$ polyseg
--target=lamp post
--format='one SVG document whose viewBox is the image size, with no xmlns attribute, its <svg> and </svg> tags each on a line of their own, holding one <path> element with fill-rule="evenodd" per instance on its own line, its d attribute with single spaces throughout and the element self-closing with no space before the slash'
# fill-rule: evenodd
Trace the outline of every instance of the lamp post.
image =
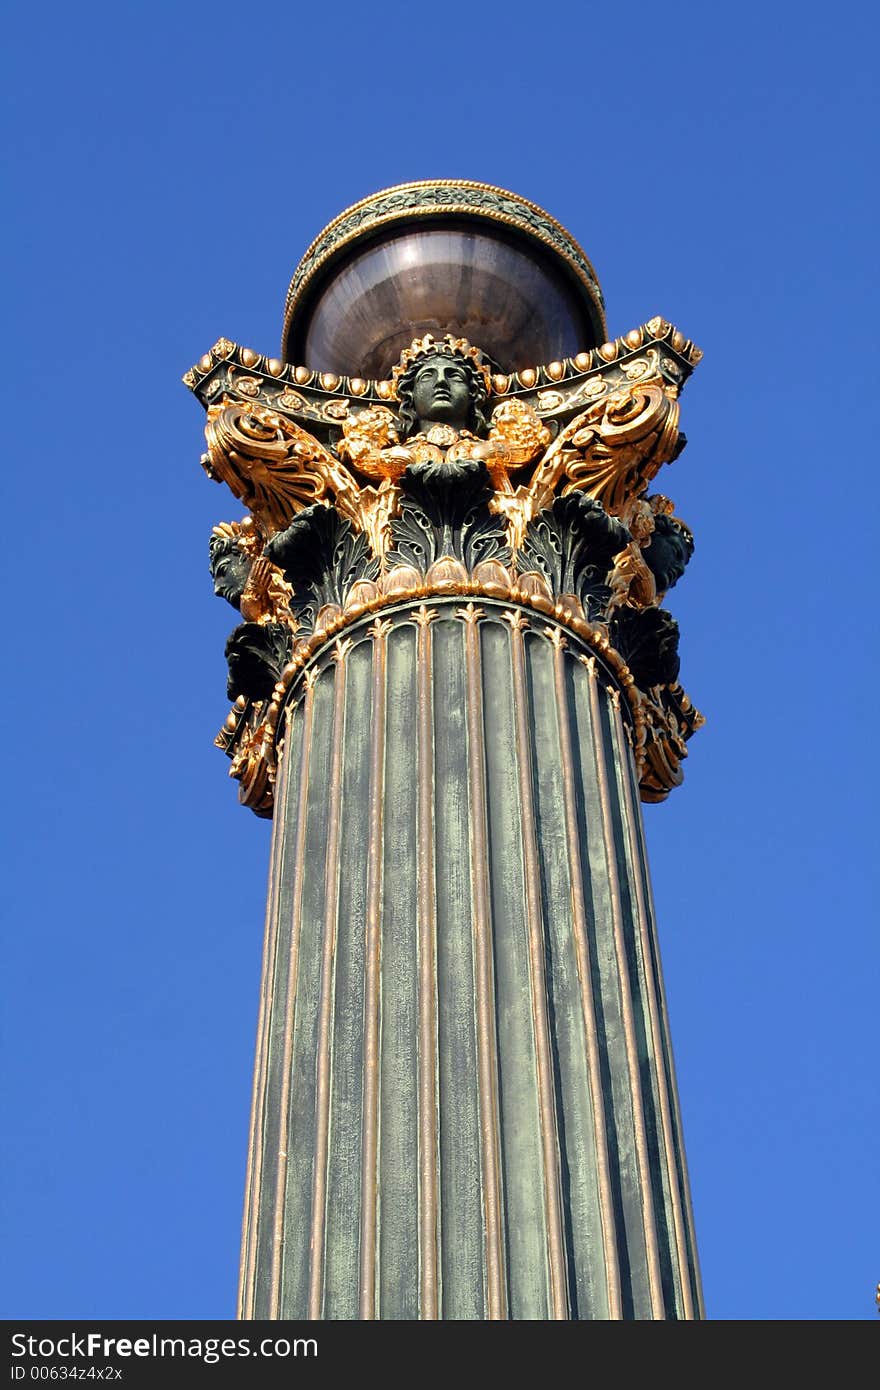
<svg viewBox="0 0 880 1390">
<path fill-rule="evenodd" d="M 312 244 L 292 278 L 278 360 L 221 339 L 184 378 L 208 410 L 206 470 L 249 509 L 245 518 L 215 527 L 210 552 L 216 591 L 242 613 L 227 645 L 231 712 L 219 736 L 245 805 L 274 821 L 243 1245 L 240 1316 L 247 1318 L 631 1319 L 700 1317 L 702 1299 L 640 807 L 679 784 L 686 741 L 702 720 L 678 682 L 677 626 L 662 602 L 692 555 L 692 535 L 651 480 L 680 450 L 678 394 L 701 353 L 662 318 L 610 340 L 596 273 L 575 240 L 540 208 L 504 190 L 462 181 L 427 181 L 381 192 L 341 214 Z"/>
</svg>

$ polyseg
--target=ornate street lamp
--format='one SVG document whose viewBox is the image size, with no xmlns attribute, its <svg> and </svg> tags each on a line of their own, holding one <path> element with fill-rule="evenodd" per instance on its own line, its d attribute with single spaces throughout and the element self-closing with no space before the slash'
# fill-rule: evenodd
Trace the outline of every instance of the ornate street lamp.
<svg viewBox="0 0 880 1390">
<path fill-rule="evenodd" d="M 680 780 L 686 741 L 702 721 L 678 682 L 677 625 L 662 602 L 692 556 L 692 535 L 651 480 L 681 450 L 678 395 L 701 353 L 662 318 L 610 340 L 597 276 L 576 241 L 539 207 L 495 187 L 444 179 L 383 190 L 340 215 L 311 245 L 291 280 L 278 359 L 220 340 L 184 378 L 208 412 L 206 470 L 248 508 L 244 518 L 215 526 L 210 549 L 215 588 L 243 617 L 228 640 L 230 714 L 219 736 L 245 805 L 274 822 L 243 1248 L 240 1316 L 247 1318 L 516 1319 L 693 1318 L 702 1315 L 697 1259 L 639 801 L 661 801 Z"/>
</svg>

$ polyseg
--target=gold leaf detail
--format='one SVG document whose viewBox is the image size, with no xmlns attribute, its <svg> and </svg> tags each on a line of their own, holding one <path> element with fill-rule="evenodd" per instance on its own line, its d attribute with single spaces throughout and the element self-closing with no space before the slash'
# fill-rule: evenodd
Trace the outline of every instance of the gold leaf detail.
<svg viewBox="0 0 880 1390">
<path fill-rule="evenodd" d="M 521 631 L 529 628 L 529 620 L 521 610 L 517 609 L 503 611 L 502 615 L 502 619 L 509 624 L 512 631 Z"/>
<path fill-rule="evenodd" d="M 479 621 L 485 617 L 485 612 L 470 602 L 466 606 L 456 609 L 456 616 L 459 617 L 470 626 L 474 625 Z"/>
<path fill-rule="evenodd" d="M 575 420 L 564 432 L 571 447 L 564 460 L 565 476 L 569 479 L 562 492 L 582 491 L 600 501 L 610 513 L 620 515 L 632 498 L 639 495 L 664 462 L 672 457 L 678 437 L 679 406 L 658 385 L 645 384 L 614 395 L 590 408 Z"/>
<path fill-rule="evenodd" d="M 525 402 L 515 399 L 508 399 L 498 406 L 493 414 L 488 440 L 497 447 L 503 461 L 508 467 L 518 467 L 535 457 L 541 450 L 546 448 L 550 441 L 550 433 L 533 408 Z"/>
<path fill-rule="evenodd" d="M 438 611 L 432 608 L 428 608 L 423 603 L 420 607 L 409 615 L 409 620 L 415 623 L 419 626 L 425 628 L 438 617 Z"/>
<path fill-rule="evenodd" d="M 397 448 L 399 442 L 395 417 L 389 409 L 383 406 L 375 406 L 363 410 L 356 414 L 347 413 L 343 425 L 343 436 L 337 447 L 340 456 L 370 478 L 396 478 L 407 465 L 409 458 L 405 451 Z"/>
<path fill-rule="evenodd" d="M 206 432 L 209 460 L 213 476 L 226 483 L 234 494 L 244 502 L 269 533 L 283 529 L 297 512 L 325 498 L 328 480 L 333 479 L 340 466 L 318 441 L 290 420 L 261 406 L 221 405 L 209 408 Z"/>
<path fill-rule="evenodd" d="M 543 629 L 544 635 L 548 638 L 556 649 L 561 650 L 568 646 L 567 639 L 560 628 L 548 626 Z"/>
</svg>

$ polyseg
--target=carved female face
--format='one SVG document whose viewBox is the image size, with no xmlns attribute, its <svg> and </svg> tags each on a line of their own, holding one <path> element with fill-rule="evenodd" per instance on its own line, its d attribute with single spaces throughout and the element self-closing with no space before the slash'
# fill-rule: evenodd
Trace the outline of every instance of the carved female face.
<svg viewBox="0 0 880 1390">
<path fill-rule="evenodd" d="M 214 585 L 214 594 L 224 599 L 234 607 L 238 607 L 251 569 L 251 560 L 236 544 L 222 545 L 212 546 L 210 567 Z"/>
<path fill-rule="evenodd" d="M 678 529 L 665 515 L 656 518 L 655 528 L 650 541 L 643 551 L 644 558 L 655 579 L 658 591 L 662 593 L 673 587 L 682 576 L 691 557 L 693 548 Z"/>
<path fill-rule="evenodd" d="M 467 426 L 470 413 L 470 382 L 468 372 L 464 364 L 453 358 L 438 355 L 427 359 L 415 374 L 412 393 L 413 407 L 421 425 L 438 422 L 447 423 L 460 429 Z"/>
</svg>

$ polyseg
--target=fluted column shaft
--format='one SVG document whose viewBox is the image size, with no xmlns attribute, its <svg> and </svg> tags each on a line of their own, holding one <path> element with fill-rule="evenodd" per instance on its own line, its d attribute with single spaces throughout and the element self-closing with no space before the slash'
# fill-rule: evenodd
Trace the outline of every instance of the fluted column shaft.
<svg viewBox="0 0 880 1390">
<path fill-rule="evenodd" d="M 470 603 L 440 594 L 365 617 L 319 650 L 289 691 L 278 777 L 242 1265 L 241 1315 L 247 1318 L 520 1319 L 691 1318 L 702 1311 L 687 1181 L 627 716 L 612 671 L 588 645 L 553 619 L 489 597 Z"/>
</svg>

